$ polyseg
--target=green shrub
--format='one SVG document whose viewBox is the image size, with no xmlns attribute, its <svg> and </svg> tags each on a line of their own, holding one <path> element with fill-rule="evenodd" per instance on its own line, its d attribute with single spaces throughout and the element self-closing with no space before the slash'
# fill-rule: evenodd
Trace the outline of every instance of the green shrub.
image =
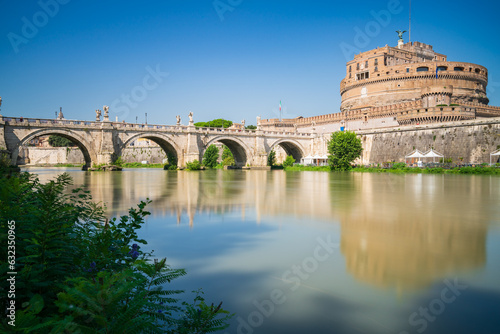
<svg viewBox="0 0 500 334">
<path fill-rule="evenodd" d="M 406 163 L 402 162 L 397 162 L 399 163 L 394 163 L 391 168 L 394 169 L 405 169 L 406 167 Z"/>
<path fill-rule="evenodd" d="M 293 166 L 294 162 L 295 164 L 295 160 L 292 155 L 287 155 L 287 156 L 284 161 L 283 164 L 283 166 L 284 168 Z"/>
<path fill-rule="evenodd" d="M 121 167 L 124 163 L 124 162 L 121 156 L 119 156 L 113 161 L 113 165 L 119 166 Z"/>
<path fill-rule="evenodd" d="M 201 169 L 201 165 L 199 161 L 197 160 L 193 160 L 195 161 L 189 162 L 186 165 L 186 169 L 191 170 L 199 170 Z"/>
</svg>

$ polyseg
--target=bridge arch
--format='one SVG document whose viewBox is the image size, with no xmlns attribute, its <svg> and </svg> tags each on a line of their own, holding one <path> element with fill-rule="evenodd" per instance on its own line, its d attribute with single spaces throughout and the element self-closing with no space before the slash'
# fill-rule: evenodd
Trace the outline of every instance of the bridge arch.
<svg viewBox="0 0 500 334">
<path fill-rule="evenodd" d="M 277 146 L 280 146 L 285 151 L 287 155 L 291 155 L 295 160 L 298 163 L 300 163 L 301 159 L 306 155 L 304 147 L 297 141 L 292 139 L 278 139 L 271 145 L 268 154 Z"/>
<path fill-rule="evenodd" d="M 117 152 L 118 155 L 122 155 L 124 149 L 131 143 L 136 140 L 140 138 L 145 138 L 151 140 L 157 144 L 162 148 L 165 153 L 174 155 L 176 159 L 178 164 L 182 163 L 179 160 L 181 156 L 181 150 L 174 140 L 168 136 L 164 134 L 158 133 L 139 133 L 134 135 L 129 138 L 119 146 L 119 152 Z"/>
<path fill-rule="evenodd" d="M 91 167 L 93 161 L 97 161 L 97 156 L 89 142 L 80 135 L 74 131 L 67 129 L 39 129 L 41 130 L 36 130 L 30 133 L 21 139 L 16 145 L 12 151 L 11 158 L 13 164 L 17 164 L 17 159 L 19 154 L 20 148 L 33 139 L 40 136 L 53 135 L 58 135 L 67 139 L 74 143 L 81 150 L 84 157 L 85 163 L 84 169 Z"/>
<path fill-rule="evenodd" d="M 241 139 L 237 137 L 225 136 L 217 136 L 208 141 L 205 145 L 203 149 L 202 156 L 207 148 L 212 144 L 219 142 L 227 146 L 230 150 L 235 160 L 235 165 L 240 167 L 244 166 L 251 161 L 251 155 L 247 145 Z"/>
</svg>

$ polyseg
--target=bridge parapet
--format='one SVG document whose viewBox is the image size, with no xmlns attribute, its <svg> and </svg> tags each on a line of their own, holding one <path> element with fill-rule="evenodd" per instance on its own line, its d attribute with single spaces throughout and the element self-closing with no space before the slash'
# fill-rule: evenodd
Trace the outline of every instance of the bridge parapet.
<svg viewBox="0 0 500 334">
<path fill-rule="evenodd" d="M 272 148 L 277 145 L 283 146 L 287 154 L 292 154 L 298 161 L 301 156 L 310 154 L 315 141 L 319 138 L 316 134 L 309 132 L 299 132 L 288 129 L 278 129 L 270 131 L 228 128 L 198 127 L 191 125 L 169 125 L 143 124 L 118 122 L 31 118 L 0 116 L 0 148 L 6 148 L 15 164 L 20 151 L 36 137 L 56 134 L 71 140 L 82 150 L 87 168 L 93 164 L 110 163 L 118 156 L 122 155 L 122 150 L 138 138 L 146 138 L 155 142 L 165 151 L 177 156 L 180 167 L 195 159 L 201 160 L 206 149 L 211 143 L 218 142 L 225 143 L 238 158 L 237 164 L 251 166 L 264 166 L 267 161 L 267 156 Z"/>
</svg>

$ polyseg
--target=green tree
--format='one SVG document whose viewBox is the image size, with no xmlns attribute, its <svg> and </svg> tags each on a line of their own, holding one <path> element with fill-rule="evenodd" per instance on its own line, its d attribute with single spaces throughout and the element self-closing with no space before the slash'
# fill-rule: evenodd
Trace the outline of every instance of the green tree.
<svg viewBox="0 0 500 334">
<path fill-rule="evenodd" d="M 214 120 L 206 122 L 198 122 L 194 124 L 197 127 L 209 127 L 226 128 L 230 127 L 233 123 L 233 122 L 228 120 L 222 119 L 214 119 Z"/>
<path fill-rule="evenodd" d="M 167 170 L 177 170 L 178 166 L 178 161 L 176 155 L 170 152 L 168 152 L 166 153 L 168 162 L 164 165 L 164 169 Z"/>
<path fill-rule="evenodd" d="M 274 150 L 271 150 L 271 151 L 268 156 L 267 162 L 267 166 L 272 166 L 276 165 L 276 154 Z"/>
<path fill-rule="evenodd" d="M 331 138 L 328 144 L 328 148 L 329 156 L 328 160 L 331 170 L 345 171 L 350 169 L 353 161 L 361 156 L 361 153 L 363 149 L 361 141 L 354 132 L 348 131 L 339 131 L 332 133 Z"/>
<path fill-rule="evenodd" d="M 294 162 L 295 164 L 295 160 L 292 155 L 287 155 L 287 156 L 283 163 L 283 167 L 289 167 L 293 166 Z"/>
<path fill-rule="evenodd" d="M 235 161 L 233 157 L 231 156 L 226 157 L 222 162 L 222 165 L 225 166 L 233 166 L 235 165 Z"/>
<path fill-rule="evenodd" d="M 227 158 L 230 157 L 234 159 L 234 157 L 230 149 L 225 145 L 223 145 L 223 148 L 222 157 L 221 157 L 223 161 Z"/>
<path fill-rule="evenodd" d="M 246 129 L 251 130 L 256 130 L 257 128 L 257 126 L 253 125 L 249 125 L 245 127 Z"/>
<path fill-rule="evenodd" d="M 48 140 L 50 145 L 53 147 L 66 147 L 75 146 L 75 144 L 73 142 L 66 138 L 58 135 L 50 135 Z"/>
<path fill-rule="evenodd" d="M 217 165 L 217 161 L 219 156 L 219 150 L 216 146 L 212 144 L 207 149 L 204 154 L 203 159 L 203 165 L 207 167 L 213 168 Z"/>
</svg>

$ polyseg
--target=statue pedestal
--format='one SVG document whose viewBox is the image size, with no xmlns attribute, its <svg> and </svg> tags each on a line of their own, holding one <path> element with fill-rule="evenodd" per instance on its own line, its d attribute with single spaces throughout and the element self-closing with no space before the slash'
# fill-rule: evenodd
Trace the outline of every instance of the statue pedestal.
<svg viewBox="0 0 500 334">
<path fill-rule="evenodd" d="M 404 41 L 401 39 L 399 39 L 398 42 L 398 46 L 397 46 L 400 50 L 404 44 Z"/>
</svg>

